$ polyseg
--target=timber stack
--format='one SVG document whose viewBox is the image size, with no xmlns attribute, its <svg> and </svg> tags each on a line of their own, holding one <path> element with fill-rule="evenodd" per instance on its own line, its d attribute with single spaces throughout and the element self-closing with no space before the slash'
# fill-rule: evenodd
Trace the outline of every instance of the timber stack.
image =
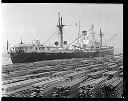
<svg viewBox="0 0 128 101">
<path fill-rule="evenodd" d="M 114 55 L 95 58 L 97 57 L 91 58 L 82 58 L 64 59 L 58 60 L 42 61 L 31 63 L 22 63 L 7 65 L 2 66 L 2 95 L 6 97 L 31 97 L 52 98 L 122 98 L 123 90 L 123 58 L 122 54 L 118 55 Z"/>
</svg>

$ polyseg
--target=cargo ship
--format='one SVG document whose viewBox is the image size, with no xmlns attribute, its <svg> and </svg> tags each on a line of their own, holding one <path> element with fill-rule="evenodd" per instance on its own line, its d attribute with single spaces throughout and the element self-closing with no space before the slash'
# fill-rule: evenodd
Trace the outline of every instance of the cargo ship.
<svg viewBox="0 0 128 101">
<path fill-rule="evenodd" d="M 9 47 L 9 44 L 7 40 L 7 48 L 8 52 L 10 55 L 12 62 L 13 63 L 26 63 L 40 61 L 46 60 L 63 59 L 80 58 L 87 58 L 98 57 L 102 57 L 106 55 L 113 55 L 114 53 L 114 47 L 105 45 L 107 46 L 102 45 L 102 38 L 103 34 L 100 28 L 100 35 L 99 33 L 100 41 L 101 42 L 96 41 L 94 34 L 95 34 L 93 30 L 94 26 L 92 25 L 90 29 L 85 31 L 81 31 L 82 34 L 80 36 L 80 31 L 79 32 L 78 36 L 75 40 L 68 44 L 67 41 L 64 41 L 63 36 L 63 27 L 67 25 L 63 25 L 62 17 L 60 17 L 60 13 L 58 13 L 58 23 L 57 25 L 59 38 L 59 42 L 55 42 L 55 44 L 54 46 L 50 46 L 42 44 L 41 45 L 39 40 L 34 40 L 33 39 L 32 44 L 24 44 L 21 39 L 21 43 L 16 45 L 12 47 Z M 88 34 L 90 34 L 92 38 L 92 40 L 88 40 Z M 80 28 L 80 23 L 79 26 Z"/>
</svg>

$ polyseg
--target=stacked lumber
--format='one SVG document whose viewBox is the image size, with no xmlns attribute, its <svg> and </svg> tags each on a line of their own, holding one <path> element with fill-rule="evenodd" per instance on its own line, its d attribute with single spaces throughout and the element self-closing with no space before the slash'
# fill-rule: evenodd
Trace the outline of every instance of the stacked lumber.
<svg viewBox="0 0 128 101">
<path fill-rule="evenodd" d="M 66 86 L 68 86 L 69 84 L 68 84 L 69 82 L 65 81 L 63 77 L 62 80 L 56 80 L 56 81 L 55 80 L 47 82 L 47 83 L 45 82 L 45 84 L 43 82 L 41 82 L 37 84 L 34 84 L 34 87 L 40 86 L 41 89 L 39 90 L 39 89 L 37 89 L 37 92 L 40 92 L 37 94 L 36 95 L 40 96 L 40 97 L 51 97 L 54 90 L 55 91 L 55 87 L 61 86 L 63 90 L 63 87 L 65 88 Z M 74 82 L 73 81 L 75 81 L 75 83 L 80 82 L 80 79 L 79 80 L 78 79 L 77 80 L 74 80 L 70 82 L 70 86 L 74 85 Z M 61 94 L 63 95 L 61 91 Z M 64 83 L 65 85 L 63 85 Z M 82 80 L 81 80 L 82 81 Z M 66 83 L 66 84 L 65 83 Z M 72 83 L 72 84 L 71 83 Z"/>
<path fill-rule="evenodd" d="M 96 79 L 101 78 L 103 74 L 105 71 L 106 70 L 100 70 L 102 71 L 92 72 L 88 74 L 87 74 L 89 78 Z"/>
<path fill-rule="evenodd" d="M 42 78 L 39 78 L 26 80 L 22 81 L 9 84 L 3 85 L 3 92 L 7 93 L 5 94 L 10 94 L 18 92 L 24 90 L 28 89 L 32 87 L 32 84 L 37 83 L 41 82 L 39 81 L 44 81 L 48 78 L 46 77 Z"/>
<path fill-rule="evenodd" d="M 110 71 L 103 73 L 103 76 L 108 77 L 108 79 L 112 79 L 111 78 L 119 76 L 119 75 L 118 71 Z"/>
<path fill-rule="evenodd" d="M 61 86 L 59 87 L 55 87 L 54 89 L 54 93 L 53 91 L 52 97 L 56 98 L 57 97 L 62 98 L 60 97 L 64 97 L 68 95 L 69 95 L 70 86 L 69 88 L 69 86 L 65 87 L 67 86 L 63 87 Z"/>
<path fill-rule="evenodd" d="M 25 75 L 26 76 L 17 77 L 7 80 L 3 81 L 2 85 L 3 83 L 3 85 L 7 84 L 14 83 L 27 80 L 30 79 L 38 78 L 51 76 L 56 72 L 54 71 L 50 71 L 52 72 L 47 72 L 35 74 Z"/>
<path fill-rule="evenodd" d="M 121 98 L 123 93 L 123 78 L 119 78 L 118 77 L 114 78 L 105 82 L 105 84 L 102 88 L 101 93 L 102 91 L 102 98 Z"/>
<path fill-rule="evenodd" d="M 39 68 L 26 70 L 16 71 L 10 74 L 3 76 L 2 79 L 5 80 L 11 79 L 17 77 L 21 77 L 27 75 L 34 74 L 41 73 L 45 72 L 46 69 L 50 68 L 52 72 L 52 70 L 51 67 L 37 67 Z"/>
<path fill-rule="evenodd" d="M 111 71 L 118 70 L 119 66 L 116 64 L 114 65 L 110 65 L 106 67 L 106 70 Z"/>
<path fill-rule="evenodd" d="M 55 87 L 64 83 L 64 81 L 63 78 L 51 78 L 49 81 L 46 82 L 41 82 L 33 85 L 33 88 L 35 88 L 35 89 L 33 89 L 34 92 L 32 92 L 32 94 L 35 93 L 37 95 L 41 97 L 50 97 L 52 94 L 54 90 L 54 87 Z M 37 89 L 38 87 L 39 89 Z M 36 89 L 36 90 L 35 90 Z M 36 92 L 36 93 L 35 92 Z M 33 97 L 33 96 L 32 96 Z"/>
<path fill-rule="evenodd" d="M 98 98 L 99 96 L 100 89 L 99 89 L 103 83 L 108 79 L 104 77 L 97 79 L 92 79 L 84 82 L 84 83 L 79 86 L 80 97 L 83 98 Z"/>
<path fill-rule="evenodd" d="M 120 79 L 123 75 L 122 68 L 124 68 L 119 66 L 121 65 L 122 66 L 122 57 L 118 56 L 119 57 L 110 56 L 106 57 L 94 58 L 90 59 L 82 58 L 64 59 L 60 60 L 42 61 L 31 63 L 15 64 L 3 66 L 2 75 L 3 83 L 2 90 L 7 96 L 14 97 L 49 97 L 47 98 L 52 97 L 52 96 L 55 91 L 54 87 L 55 88 L 59 86 L 63 89 L 64 89 L 62 94 L 62 91 L 59 95 L 66 98 L 78 97 L 80 93 L 78 89 L 81 84 L 87 85 L 82 82 L 85 82 L 92 87 L 86 86 L 86 89 L 90 89 L 89 91 L 87 90 L 84 92 L 88 91 L 88 93 L 95 92 L 95 93 L 89 94 L 93 97 L 97 97 L 102 95 L 100 89 L 104 86 L 100 87 L 95 85 L 100 85 L 106 83 L 103 79 L 104 83 L 99 83 L 98 79 L 102 78 L 103 73 L 106 73 L 106 75 L 113 75 L 113 77 L 117 77 L 116 73 L 118 72 L 114 72 L 115 69 L 116 70 L 120 73 Z M 68 91 L 67 95 L 63 95 L 63 94 Z M 96 93 L 96 88 L 98 92 L 100 93 Z M 83 93 L 85 94 L 83 95 L 89 95 L 87 94 Z M 111 71 L 109 70 L 113 70 L 113 73 L 112 71 Z M 105 71 L 108 70 L 107 72 Z"/>
<path fill-rule="evenodd" d="M 121 73 L 123 72 L 123 66 L 120 66 L 118 70 L 120 74 Z"/>
<path fill-rule="evenodd" d="M 67 71 L 63 71 L 57 72 L 52 75 L 53 77 L 58 76 L 62 76 L 72 73 L 74 71 L 69 70 Z"/>
<path fill-rule="evenodd" d="M 82 78 L 78 78 L 74 80 L 69 80 L 71 81 L 66 82 L 66 84 L 58 86 L 54 88 L 54 92 L 52 96 L 53 97 L 67 98 L 71 98 L 74 97 L 79 96 L 78 88 L 79 84 L 80 84 L 86 80 L 87 80 L 88 77 L 84 77 Z"/>
<path fill-rule="evenodd" d="M 103 64 L 91 64 L 93 65 L 88 65 L 79 67 L 74 70 L 78 71 L 87 70 L 92 70 L 93 72 L 93 69 L 103 66 Z"/>
</svg>

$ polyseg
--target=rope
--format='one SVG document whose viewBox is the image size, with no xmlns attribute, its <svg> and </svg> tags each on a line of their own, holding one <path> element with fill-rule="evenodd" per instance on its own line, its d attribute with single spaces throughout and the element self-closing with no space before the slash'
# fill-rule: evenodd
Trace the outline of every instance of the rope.
<svg viewBox="0 0 128 101">
<path fill-rule="evenodd" d="M 113 50 L 116 52 L 120 54 L 122 54 L 122 53 L 116 50 Z"/>
<path fill-rule="evenodd" d="M 1 60 L 4 61 L 5 61 L 9 58 L 7 57 L 6 57 Z"/>
<path fill-rule="evenodd" d="M 10 58 L 5 58 L 7 59 L 3 61 L 4 66 L 7 62 L 8 62 Z"/>
<path fill-rule="evenodd" d="M 8 65 L 6 64 L 9 60 L 10 58 L 11 60 L 10 56 L 8 57 L 3 57 L 2 61 L 3 61 L 2 65 Z M 12 57 L 14 57 L 13 55 Z"/>
<path fill-rule="evenodd" d="M 116 36 L 118 35 L 116 34 L 109 40 L 108 40 L 103 43 L 106 43 L 106 44 L 104 45 L 108 45 L 107 44 Z M 108 43 L 107 43 L 106 42 L 109 41 L 108 42 Z"/>
<path fill-rule="evenodd" d="M 48 40 L 45 41 L 43 45 L 47 43 L 56 33 L 53 33 Z"/>
<path fill-rule="evenodd" d="M 65 29 L 64 28 L 64 33 L 67 35 L 65 35 L 67 39 L 71 40 L 72 38 L 71 39 L 70 34 L 69 36 Z"/>
<path fill-rule="evenodd" d="M 44 44 L 43 45 L 47 43 L 53 36 L 55 34 L 52 34 L 48 40 L 44 42 Z"/>
<path fill-rule="evenodd" d="M 82 35 L 80 36 L 74 40 L 74 41 L 69 44 L 68 45 L 67 47 L 76 41 L 81 37 L 84 35 Z M 86 33 L 90 30 L 92 29 L 90 28 Z"/>
</svg>

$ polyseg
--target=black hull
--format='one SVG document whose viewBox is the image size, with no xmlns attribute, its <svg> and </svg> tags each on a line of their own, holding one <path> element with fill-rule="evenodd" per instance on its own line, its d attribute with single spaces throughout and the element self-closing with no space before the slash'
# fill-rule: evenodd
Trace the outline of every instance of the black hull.
<svg viewBox="0 0 128 101">
<path fill-rule="evenodd" d="M 62 59 L 66 59 L 77 58 L 82 58 L 87 57 L 85 58 L 96 57 L 108 55 L 113 55 L 114 53 L 114 49 L 112 48 L 110 49 L 108 49 L 95 52 L 81 52 L 65 53 L 35 53 L 37 52 L 29 53 L 11 53 L 10 52 L 11 56 L 12 63 L 26 63 L 39 61 L 46 60 Z"/>
</svg>

